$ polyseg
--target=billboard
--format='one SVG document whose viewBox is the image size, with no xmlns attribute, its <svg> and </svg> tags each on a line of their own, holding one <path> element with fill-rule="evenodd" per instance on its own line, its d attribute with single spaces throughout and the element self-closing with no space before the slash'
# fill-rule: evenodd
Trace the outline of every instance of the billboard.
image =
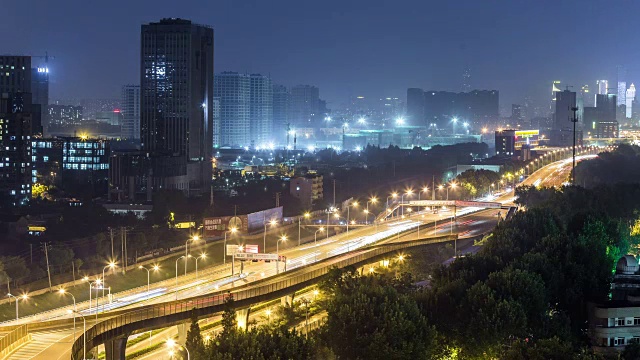
<svg viewBox="0 0 640 360">
<path fill-rule="evenodd" d="M 252 253 L 236 253 L 235 256 L 236 259 L 245 260 L 277 260 L 279 255 L 275 254 L 270 254 L 260 253 L 256 254 Z"/>
<path fill-rule="evenodd" d="M 239 234 L 245 234 L 263 229 L 265 221 L 275 220 L 282 223 L 283 215 L 283 207 L 278 207 L 244 215 L 228 216 L 204 218 L 203 222 L 204 234 L 203 234 L 205 238 L 209 238 L 221 236 L 232 228 L 236 228 Z"/>
<path fill-rule="evenodd" d="M 255 254 L 259 253 L 259 249 L 258 245 L 254 245 L 248 244 L 244 246 L 244 252 L 248 253 L 252 253 Z"/>
</svg>

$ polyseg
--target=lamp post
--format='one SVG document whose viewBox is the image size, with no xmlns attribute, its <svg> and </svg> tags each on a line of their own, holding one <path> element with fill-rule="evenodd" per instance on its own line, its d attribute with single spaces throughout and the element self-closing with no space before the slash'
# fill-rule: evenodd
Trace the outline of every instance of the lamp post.
<svg viewBox="0 0 640 360">
<path fill-rule="evenodd" d="M 206 253 L 202 253 L 200 256 L 195 258 L 195 264 L 196 278 L 196 282 L 198 279 L 198 260 L 201 259 L 205 259 L 206 257 Z"/>
<path fill-rule="evenodd" d="M 190 354 L 187 348 L 184 346 L 178 344 L 172 339 L 168 339 L 166 342 L 167 346 L 171 349 L 172 349 L 175 347 L 182 347 L 187 353 L 187 360 L 190 360 Z"/>
<path fill-rule="evenodd" d="M 175 289 L 176 287 L 175 292 L 176 301 L 178 298 L 177 292 L 178 280 L 178 264 L 179 260 L 184 258 L 185 260 L 184 259 L 185 263 L 187 261 L 187 257 L 183 255 L 177 258 L 175 264 Z"/>
<path fill-rule="evenodd" d="M 278 223 L 277 222 L 276 220 L 270 220 L 269 222 L 265 222 L 264 225 L 263 244 L 263 253 L 266 253 L 266 242 L 267 224 L 274 226 Z M 226 254 L 225 257 L 226 259 Z M 224 247 L 226 248 L 226 246 Z M 226 249 L 225 250 L 226 253 Z"/>
<path fill-rule="evenodd" d="M 278 239 L 276 243 L 277 247 L 276 252 L 277 256 L 276 265 L 277 270 L 277 274 L 279 274 L 279 260 L 280 262 L 279 255 L 279 243 L 282 242 L 286 242 L 287 240 L 287 239 L 286 235 L 282 235 L 280 239 Z"/>
<path fill-rule="evenodd" d="M 449 186 L 448 188 L 447 186 L 447 202 L 448 200 L 448 192 L 449 188 L 453 189 L 454 190 L 456 189 L 457 185 L 455 182 L 451 182 Z"/>
<path fill-rule="evenodd" d="M 9 293 L 9 294 L 6 295 L 10 298 L 12 298 L 15 300 L 16 308 L 16 320 L 19 320 L 19 308 L 18 301 L 19 299 L 26 300 L 28 299 L 28 295 L 24 294 L 18 297 L 15 296 Z"/>
<path fill-rule="evenodd" d="M 346 231 L 348 235 L 349 230 L 350 214 L 350 208 L 351 206 L 356 207 L 358 206 L 358 202 L 354 202 L 351 204 L 347 204 L 347 222 Z"/>
<path fill-rule="evenodd" d="M 376 197 L 372 197 L 369 201 L 367 201 L 366 205 L 366 209 L 365 214 L 367 214 L 365 224 L 368 225 L 368 221 L 369 207 L 369 203 L 375 204 L 376 202 L 377 204 L 377 199 Z"/>
<path fill-rule="evenodd" d="M 407 195 L 412 195 L 414 190 L 410 189 L 405 192 L 407 193 L 402 194 L 401 197 L 401 204 L 404 203 L 404 196 Z M 401 215 L 404 215 L 404 207 L 402 207 L 401 210 Z"/>
<path fill-rule="evenodd" d="M 69 295 L 72 297 L 73 301 L 73 314 L 74 312 L 73 321 L 73 337 L 75 340 L 76 328 L 76 316 L 75 314 L 77 310 L 76 307 L 76 301 L 74 295 L 68 292 L 63 288 L 60 288 L 59 291 L 60 294 L 65 295 Z"/>
<path fill-rule="evenodd" d="M 189 257 L 188 256 L 188 247 L 189 241 L 197 241 L 200 239 L 198 235 L 193 235 L 191 239 L 187 239 L 187 240 L 185 243 L 185 256 Z M 185 260 L 185 276 L 187 273 L 187 263 Z"/>
<path fill-rule="evenodd" d="M 386 202 L 386 208 L 388 211 L 389 205 L 389 199 L 391 198 L 396 199 L 398 195 L 395 191 L 394 193 L 393 193 L 389 196 L 387 197 Z"/>
<path fill-rule="evenodd" d="M 317 246 L 317 233 L 319 232 L 323 232 L 325 228 L 321 227 L 317 230 L 316 230 L 314 235 L 315 241 L 315 246 Z"/>
<path fill-rule="evenodd" d="M 308 213 L 304 213 L 302 217 L 301 215 L 298 219 L 298 240 L 298 246 L 300 246 L 301 242 L 301 222 L 303 218 L 306 219 L 308 219 L 311 215 L 311 214 L 307 212 Z"/>
<path fill-rule="evenodd" d="M 428 193 L 429 189 L 429 188 L 425 186 L 425 187 L 420 190 L 422 191 L 418 191 L 418 200 L 420 200 L 421 194 L 422 193 Z"/>
<path fill-rule="evenodd" d="M 102 278 L 104 282 L 105 276 L 105 271 L 107 268 L 111 268 L 112 269 L 116 267 L 116 264 L 114 262 L 110 262 L 109 264 L 104 267 L 102 273 Z M 104 285 L 103 287 L 102 295 L 104 298 Z"/>
<path fill-rule="evenodd" d="M 326 239 L 328 239 L 329 235 L 330 216 L 335 210 L 335 208 L 334 207 L 330 207 L 327 211 L 327 226 Z"/>
<path fill-rule="evenodd" d="M 92 288 L 94 288 L 94 284 L 100 285 L 102 282 L 102 280 L 101 279 L 97 279 L 93 282 L 89 282 L 89 290 L 90 298 L 89 307 L 89 311 L 91 311 L 92 301 Z M 96 293 L 96 314 L 97 312 L 97 295 Z"/>
<path fill-rule="evenodd" d="M 74 313 L 74 320 L 75 318 L 75 314 L 77 314 L 81 316 L 83 320 L 83 360 L 86 360 L 86 319 L 82 313 L 74 310 L 69 310 Z"/>
<path fill-rule="evenodd" d="M 146 270 L 148 274 L 147 279 L 147 291 L 149 294 L 150 290 L 150 269 L 141 265 L 140 264 L 139 269 L 143 269 Z M 159 270 L 159 266 L 158 265 L 154 265 L 151 269 L 155 270 L 153 271 L 157 271 Z"/>
<path fill-rule="evenodd" d="M 456 127 L 458 120 L 455 116 L 453 119 L 452 117 L 452 124 L 453 124 L 452 128 L 453 134 L 451 135 L 455 136 L 456 132 Z"/>
<path fill-rule="evenodd" d="M 230 231 L 225 232 L 224 242 L 224 246 L 223 253 L 224 254 L 223 259 L 223 264 L 226 264 L 226 259 L 227 255 L 226 250 L 227 244 L 227 233 L 235 233 L 237 230 L 238 229 L 234 227 L 229 230 Z M 266 226 L 265 228 L 265 237 L 266 235 Z M 266 239 L 265 241 L 265 246 L 266 244 Z"/>
</svg>

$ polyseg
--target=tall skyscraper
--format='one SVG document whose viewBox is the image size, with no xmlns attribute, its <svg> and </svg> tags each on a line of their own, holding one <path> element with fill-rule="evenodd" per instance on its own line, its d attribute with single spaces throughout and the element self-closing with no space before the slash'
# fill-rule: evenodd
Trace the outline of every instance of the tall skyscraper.
<svg viewBox="0 0 640 360">
<path fill-rule="evenodd" d="M 463 70 L 463 75 L 462 92 L 470 92 L 471 90 L 471 70 L 469 67 L 465 67 L 464 72 Z"/>
<path fill-rule="evenodd" d="M 216 96 L 213 100 L 213 147 L 218 149 L 221 145 L 221 116 L 220 97 Z"/>
<path fill-rule="evenodd" d="M 291 88 L 290 95 L 290 107 L 289 120 L 293 128 L 307 128 L 320 126 L 322 116 L 320 113 L 320 105 L 319 90 L 317 87 L 309 85 L 298 85 Z"/>
<path fill-rule="evenodd" d="M 235 72 L 224 72 L 215 75 L 214 84 L 214 91 L 216 95 L 220 100 L 220 146 L 244 147 L 251 145 L 250 122 L 250 89 L 251 83 L 249 75 Z"/>
<path fill-rule="evenodd" d="M 617 100 L 615 94 L 598 94 L 597 99 L 596 114 L 597 118 L 591 124 L 596 137 L 601 138 L 614 138 L 618 136 L 619 123 L 616 119 L 617 109 Z"/>
<path fill-rule="evenodd" d="M 49 69 L 46 67 L 31 68 L 31 81 L 32 103 L 33 108 L 32 115 L 33 119 L 32 124 L 32 130 L 34 134 L 43 134 L 45 129 L 48 127 L 49 123 L 48 111 L 49 99 Z"/>
<path fill-rule="evenodd" d="M 618 66 L 617 69 L 617 105 L 626 105 L 626 68 L 623 66 Z"/>
<path fill-rule="evenodd" d="M 267 76 L 256 74 L 250 74 L 250 139 L 253 145 L 268 144 L 274 142 L 273 131 L 273 88 L 271 79 Z"/>
<path fill-rule="evenodd" d="M 273 124 L 275 140 L 279 143 L 283 143 L 286 136 L 287 126 L 289 122 L 289 109 L 290 95 L 288 90 L 284 85 L 273 84 Z"/>
<path fill-rule="evenodd" d="M 425 106 L 426 105 L 425 94 L 426 94 L 424 90 L 420 88 L 407 88 L 407 122 L 412 125 L 417 126 L 424 125 L 428 126 L 429 124 L 434 122 L 434 119 L 426 119 Z"/>
<path fill-rule="evenodd" d="M 123 138 L 134 140 L 140 140 L 140 85 L 124 85 L 122 88 L 121 109 L 120 109 L 122 117 L 121 134 Z"/>
<path fill-rule="evenodd" d="M 604 95 L 608 94 L 608 80 L 598 80 L 597 83 L 598 90 L 596 94 L 594 94 L 594 107 L 597 106 L 597 95 Z"/>
<path fill-rule="evenodd" d="M 568 90 L 556 92 L 556 97 L 555 118 L 554 125 L 553 129 L 558 130 L 564 129 L 568 129 L 572 127 L 571 122 L 574 116 L 572 108 L 576 107 L 577 102 L 576 99 L 576 93 Z"/>
<path fill-rule="evenodd" d="M 629 88 L 629 89 L 626 90 L 626 118 L 632 118 L 633 110 L 632 112 L 633 105 L 635 101 L 636 92 L 635 85 L 632 83 Z"/>
<path fill-rule="evenodd" d="M 140 120 L 142 149 L 156 157 L 164 157 L 164 161 L 158 161 L 161 168 L 153 169 L 154 180 L 159 179 L 154 185 L 166 188 L 180 189 L 188 193 L 204 190 L 208 191 L 211 180 L 211 165 L 213 125 L 213 89 L 214 33 L 211 27 L 193 24 L 188 20 L 171 18 L 163 19 L 158 22 L 142 25 L 141 43 Z"/>
</svg>

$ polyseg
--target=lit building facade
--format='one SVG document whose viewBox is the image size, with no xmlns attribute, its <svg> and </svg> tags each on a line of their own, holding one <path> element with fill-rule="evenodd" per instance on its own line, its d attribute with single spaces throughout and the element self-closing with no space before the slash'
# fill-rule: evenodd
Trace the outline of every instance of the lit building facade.
<svg viewBox="0 0 640 360">
<path fill-rule="evenodd" d="M 301 177 L 292 178 L 290 182 L 290 194 L 300 200 L 301 205 L 306 208 L 309 208 L 318 201 L 323 199 L 323 176 L 316 174 L 308 174 Z"/>
<path fill-rule="evenodd" d="M 49 123 L 48 111 L 49 101 L 49 69 L 46 67 L 31 68 L 32 73 L 31 78 L 32 106 L 33 106 L 32 116 L 33 118 L 32 127 L 33 134 L 43 134 L 45 129 L 48 127 Z"/>
<path fill-rule="evenodd" d="M 289 120 L 293 128 L 312 128 L 319 127 L 322 120 L 321 107 L 319 95 L 319 88 L 309 85 L 299 85 L 291 87 L 290 96 Z"/>
<path fill-rule="evenodd" d="M 250 91 L 251 83 L 249 75 L 235 72 L 223 72 L 215 75 L 214 84 L 214 91 L 220 102 L 220 146 L 244 147 L 251 145 L 251 130 Z"/>
<path fill-rule="evenodd" d="M 285 138 L 287 129 L 289 122 L 289 110 L 290 94 L 287 88 L 283 85 L 273 84 L 273 134 L 277 143 L 283 143 Z"/>
<path fill-rule="evenodd" d="M 271 79 L 267 76 L 256 74 L 250 74 L 250 139 L 253 148 L 256 145 L 274 143 L 273 130 L 273 87 Z"/>
<path fill-rule="evenodd" d="M 54 125 L 75 125 L 79 124 L 83 119 L 83 106 L 62 105 L 56 104 L 51 104 L 48 108 L 48 114 L 49 124 Z"/>
<path fill-rule="evenodd" d="M 629 89 L 626 90 L 626 99 L 625 97 L 626 105 L 626 118 L 632 118 L 633 111 L 632 111 L 635 100 L 636 92 L 635 85 L 632 83 L 629 88 Z"/>
<path fill-rule="evenodd" d="M 149 169 L 154 173 L 154 188 L 180 189 L 187 194 L 197 194 L 209 190 L 211 179 L 211 168 L 213 125 L 213 87 L 214 33 L 211 27 L 194 24 L 188 20 L 171 18 L 144 25 L 141 31 L 140 128 L 142 150 L 163 159 L 164 164 L 173 164 L 170 168 Z"/>
<path fill-rule="evenodd" d="M 140 138 L 140 85 L 125 85 L 122 87 L 121 110 L 122 120 L 121 129 L 121 137 L 126 139 L 139 140 Z"/>
</svg>

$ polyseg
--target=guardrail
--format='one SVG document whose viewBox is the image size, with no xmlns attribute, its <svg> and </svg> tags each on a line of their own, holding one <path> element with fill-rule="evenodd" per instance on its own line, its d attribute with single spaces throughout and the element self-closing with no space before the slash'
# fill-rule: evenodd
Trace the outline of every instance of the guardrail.
<svg viewBox="0 0 640 360">
<path fill-rule="evenodd" d="M 124 338 L 136 331 L 166 327 L 186 321 L 194 314 L 199 317 L 217 313 L 223 311 L 226 300 L 232 295 L 237 307 L 244 307 L 264 301 L 276 299 L 306 287 L 316 282 L 326 275 L 332 267 L 358 266 L 386 256 L 390 253 L 414 247 L 455 240 L 458 235 L 448 235 L 427 238 L 408 242 L 386 244 L 358 250 L 349 254 L 338 255 L 316 264 L 286 272 L 279 276 L 258 281 L 253 285 L 247 288 L 233 292 L 220 292 L 178 301 L 148 306 L 144 308 L 119 315 L 101 322 L 88 329 L 86 333 L 87 342 L 86 346 L 88 350 L 112 340 Z M 77 360 L 82 359 L 83 347 L 83 338 L 81 334 L 75 341 L 72 348 L 72 359 Z"/>
<path fill-rule="evenodd" d="M 6 336 L 0 338 L 0 359 L 3 359 L 19 346 L 22 344 L 22 340 L 29 338 L 28 327 L 28 323 L 17 327 L 13 330 L 9 332 Z"/>
</svg>

